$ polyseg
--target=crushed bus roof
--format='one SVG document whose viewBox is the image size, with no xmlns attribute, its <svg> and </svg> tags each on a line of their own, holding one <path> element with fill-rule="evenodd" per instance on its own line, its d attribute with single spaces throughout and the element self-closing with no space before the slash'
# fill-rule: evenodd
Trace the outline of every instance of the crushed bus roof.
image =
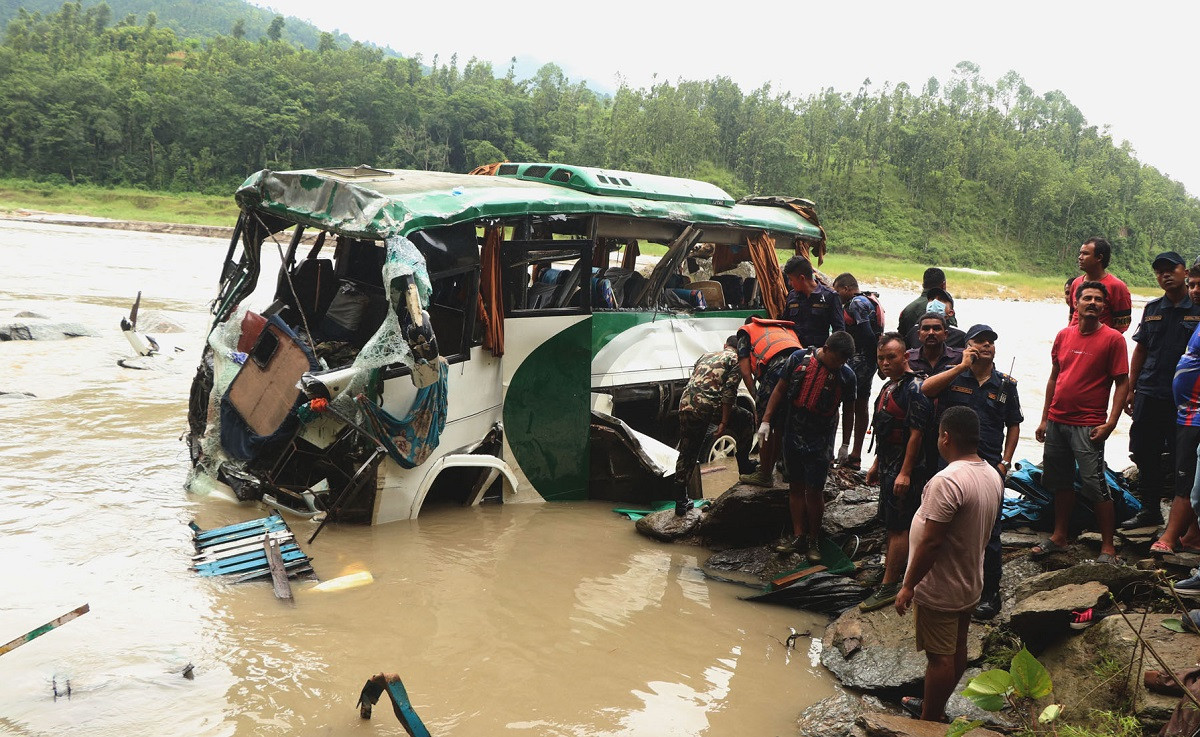
<svg viewBox="0 0 1200 737">
<path fill-rule="evenodd" d="M 726 204 L 720 196 L 702 197 L 703 201 L 678 201 L 685 188 L 694 195 L 728 195 L 714 185 L 682 179 L 548 164 L 551 169 L 544 176 L 553 176 L 556 168 L 568 171 L 583 189 L 577 189 L 561 179 L 532 181 L 511 176 L 485 176 L 409 170 L 379 170 L 379 175 L 338 175 L 337 170 L 259 171 L 248 178 L 235 193 L 239 206 L 356 238 L 376 240 L 429 228 L 489 218 L 561 214 L 604 214 L 705 225 L 757 229 L 788 234 L 815 241 L 823 238 L 819 228 L 788 208 L 742 204 Z M 632 185 L 599 186 L 598 174 L 630 181 Z M 666 199 L 673 185 L 676 199 Z M 647 188 L 657 188 L 651 200 Z"/>
</svg>

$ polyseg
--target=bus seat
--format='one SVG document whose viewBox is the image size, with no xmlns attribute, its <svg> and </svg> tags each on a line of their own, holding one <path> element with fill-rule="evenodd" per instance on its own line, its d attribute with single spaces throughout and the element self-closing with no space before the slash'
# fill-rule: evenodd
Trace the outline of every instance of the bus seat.
<svg viewBox="0 0 1200 737">
<path fill-rule="evenodd" d="M 721 284 L 726 303 L 731 308 L 741 307 L 744 303 L 743 284 L 743 278 L 735 274 L 721 274 L 713 277 L 713 280 Z"/>
<path fill-rule="evenodd" d="M 702 293 L 708 309 L 724 309 L 726 305 L 723 288 L 720 282 L 713 280 L 693 281 L 684 288 L 697 291 Z"/>
<path fill-rule="evenodd" d="M 291 275 L 291 288 L 287 283 L 286 277 L 281 277 L 275 297 L 303 313 L 310 326 L 315 327 L 325 313 L 338 291 L 339 280 L 335 273 L 333 261 L 329 259 L 305 259 L 297 264 Z"/>
<path fill-rule="evenodd" d="M 605 278 L 592 277 L 593 307 L 601 309 L 616 309 L 618 305 L 615 293 L 610 280 Z"/>
</svg>

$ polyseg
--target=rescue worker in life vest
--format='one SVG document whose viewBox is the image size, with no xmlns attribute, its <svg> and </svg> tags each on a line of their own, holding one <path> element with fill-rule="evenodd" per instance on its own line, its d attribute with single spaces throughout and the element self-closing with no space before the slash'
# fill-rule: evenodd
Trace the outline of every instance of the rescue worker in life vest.
<svg viewBox="0 0 1200 737">
<path fill-rule="evenodd" d="M 739 476 L 740 483 L 768 487 L 774 487 L 774 466 L 779 457 L 779 447 L 785 410 L 778 411 L 778 423 L 766 413 L 767 405 L 788 357 L 802 347 L 793 330 L 793 324 L 787 321 L 750 317 L 738 331 L 737 351 L 739 370 L 747 389 L 754 396 L 758 422 L 774 427 L 759 444 L 760 463 L 757 471 Z"/>
<path fill-rule="evenodd" d="M 909 529 L 914 516 L 920 505 L 923 488 L 930 475 L 927 455 L 926 436 L 935 432 L 933 403 L 920 392 L 921 381 L 911 369 L 903 336 L 896 332 L 886 332 L 880 338 L 878 346 L 878 364 L 880 372 L 887 380 L 875 402 L 873 425 L 876 458 L 867 475 L 867 484 L 880 484 L 879 505 L 887 535 L 886 561 L 883 578 L 877 590 L 858 606 L 864 611 L 879 609 L 894 602 L 899 591 L 906 571 L 909 549 Z"/>
<path fill-rule="evenodd" d="M 979 420 L 978 455 L 995 469 L 1002 479 L 1007 477 L 1019 439 L 1019 425 L 1023 421 L 1015 379 L 994 369 L 996 332 L 986 325 L 976 324 L 967 331 L 967 343 L 960 363 L 925 380 L 921 389 L 923 394 L 937 402 L 937 422 L 950 406 L 966 406 L 975 411 Z M 990 620 L 1000 611 L 1000 582 L 1002 573 L 1001 518 L 997 515 L 983 558 L 983 592 L 974 616 L 978 619 Z M 939 456 L 938 470 L 945 467 L 945 461 Z"/>
<path fill-rule="evenodd" d="M 854 400 L 857 382 L 853 372 L 845 363 L 855 352 L 854 339 L 844 331 L 833 332 L 821 348 L 793 352 L 788 358 L 767 406 L 766 415 L 773 418 L 785 403 L 790 404 L 783 445 L 789 477 L 789 507 L 794 537 L 775 548 L 781 555 L 806 551 L 808 561 L 817 563 L 821 561 L 820 540 L 824 506 L 824 487 L 833 456 L 834 436 L 842 402 Z M 761 442 L 771 428 L 764 421 L 758 431 Z"/>
</svg>

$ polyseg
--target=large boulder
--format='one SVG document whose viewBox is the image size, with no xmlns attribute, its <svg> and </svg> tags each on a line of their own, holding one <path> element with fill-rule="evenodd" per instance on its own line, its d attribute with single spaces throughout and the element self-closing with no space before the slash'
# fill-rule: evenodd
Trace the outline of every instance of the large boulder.
<svg viewBox="0 0 1200 737">
<path fill-rule="evenodd" d="M 845 686 L 868 691 L 891 691 L 917 693 L 917 686 L 924 678 L 926 657 L 916 649 L 912 615 L 899 616 L 892 607 L 865 614 L 856 608 L 850 609 L 827 627 L 823 640 L 822 662 Z M 982 657 L 983 645 L 982 627 L 972 625 L 968 638 L 968 661 L 973 662 Z"/>
<path fill-rule="evenodd" d="M 1137 653 L 1138 641 L 1134 631 L 1118 613 L 1103 619 L 1078 635 L 1060 639 L 1040 654 L 1039 659 L 1050 673 L 1054 691 L 1054 700 L 1063 704 L 1071 718 L 1083 718 L 1093 710 L 1128 709 L 1136 714 L 1150 735 L 1167 721 L 1179 698 L 1147 691 L 1142 682 L 1144 669 L 1162 670 L 1150 653 Z M 1173 670 L 1180 671 L 1192 668 L 1200 657 L 1200 638 L 1190 633 L 1177 633 L 1162 627 L 1162 621 L 1174 614 L 1127 614 L 1142 636 Z"/>
<path fill-rule="evenodd" d="M 831 537 L 840 538 L 849 534 L 856 534 L 865 532 L 877 526 L 878 501 L 854 502 L 844 501 L 845 491 L 833 501 L 827 504 L 822 525 L 824 532 Z"/>
<path fill-rule="evenodd" d="M 867 712 L 857 717 L 857 725 L 863 729 L 868 737 L 945 737 L 949 726 L 945 724 L 919 720 L 904 716 L 873 712 Z M 966 733 L 966 737 L 1001 737 L 1001 733 L 983 728 L 977 728 Z"/>
<path fill-rule="evenodd" d="M 703 517 L 699 533 L 705 545 L 712 548 L 743 547 L 773 543 L 789 533 L 791 525 L 786 487 L 765 488 L 740 484 L 732 487 L 712 503 Z"/>
<path fill-rule="evenodd" d="M 670 509 L 649 514 L 637 520 L 635 527 L 638 532 L 653 539 L 665 542 L 686 541 L 694 537 L 700 527 L 703 514 L 700 509 L 693 509 L 681 516 L 675 515 L 674 510 Z"/>
<path fill-rule="evenodd" d="M 861 697 L 839 689 L 835 694 L 807 707 L 801 714 L 797 723 L 799 737 L 864 737 L 865 733 L 856 723 L 856 718 L 867 711 Z"/>
<path fill-rule="evenodd" d="M 100 333 L 95 330 L 80 323 L 56 321 L 31 313 L 21 313 L 15 318 L 0 324 L 0 341 L 42 340 L 60 340 L 73 337 L 99 337 Z"/>
<path fill-rule="evenodd" d="M 1072 612 L 1095 607 L 1108 598 L 1109 588 L 1095 580 L 1079 584 L 1069 584 L 1047 591 L 1040 591 L 1020 600 L 1011 614 L 1010 625 L 1035 651 L 1053 639 L 1068 631 Z"/>
<path fill-rule="evenodd" d="M 1014 591 L 1015 598 L 1018 602 L 1036 593 L 1056 589 L 1069 584 L 1080 584 L 1094 581 L 1099 582 L 1118 595 L 1130 584 L 1153 581 L 1154 575 L 1152 571 L 1143 571 L 1128 566 L 1088 561 L 1066 568 L 1048 571 L 1026 578 L 1017 584 Z"/>
</svg>

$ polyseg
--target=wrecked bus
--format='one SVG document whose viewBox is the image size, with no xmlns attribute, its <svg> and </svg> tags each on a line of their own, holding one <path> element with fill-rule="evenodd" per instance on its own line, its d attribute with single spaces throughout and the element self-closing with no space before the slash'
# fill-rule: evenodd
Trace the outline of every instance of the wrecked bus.
<svg viewBox="0 0 1200 737">
<path fill-rule="evenodd" d="M 360 167 L 255 173 L 235 193 L 240 213 L 221 271 L 212 324 L 191 391 L 187 440 L 193 467 L 189 488 L 201 492 L 217 489 L 311 515 L 325 510 L 333 520 L 375 523 L 415 518 L 427 502 L 609 499 L 643 503 L 671 497 L 677 402 L 697 357 L 716 348 L 752 314 L 778 315 L 785 292 L 776 249 L 824 255 L 824 235 L 810 201 L 762 196 L 736 201 L 715 185 L 683 179 L 558 164 L 503 163 L 467 175 Z M 271 304 L 250 305 L 250 295 L 263 277 L 275 280 Z M 654 244 L 666 250 L 656 264 L 638 267 L 638 253 Z M 263 247 L 280 254 L 279 273 L 261 274 Z M 733 454 L 733 437 L 711 438 L 706 453 Z"/>
</svg>

